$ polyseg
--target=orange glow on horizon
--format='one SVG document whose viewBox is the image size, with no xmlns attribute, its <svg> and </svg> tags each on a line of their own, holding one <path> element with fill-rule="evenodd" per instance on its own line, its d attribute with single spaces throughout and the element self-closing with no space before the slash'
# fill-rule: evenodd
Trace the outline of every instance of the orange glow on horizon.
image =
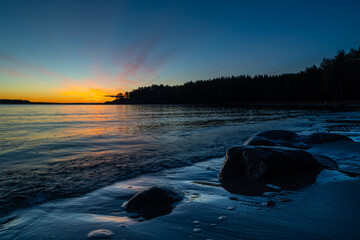
<svg viewBox="0 0 360 240">
<path fill-rule="evenodd" d="M 116 95 L 117 93 L 116 91 L 107 89 L 90 88 L 82 87 L 69 87 L 61 90 L 58 92 L 62 95 L 70 97 L 71 98 L 66 100 L 71 102 L 94 103 L 103 103 L 107 101 L 111 101 L 113 99 L 105 96 L 108 95 Z"/>
<path fill-rule="evenodd" d="M 10 89 L 11 90 L 0 89 L 0 99 L 17 99 L 28 100 L 31 102 L 38 102 L 61 103 L 106 103 L 104 102 L 115 100 L 115 98 L 107 97 L 109 95 L 113 96 L 122 91 L 108 89 L 79 87 L 66 87 L 68 88 L 56 89 L 35 89 L 37 90 L 23 89 L 19 90 L 19 89 L 14 90 Z"/>
</svg>

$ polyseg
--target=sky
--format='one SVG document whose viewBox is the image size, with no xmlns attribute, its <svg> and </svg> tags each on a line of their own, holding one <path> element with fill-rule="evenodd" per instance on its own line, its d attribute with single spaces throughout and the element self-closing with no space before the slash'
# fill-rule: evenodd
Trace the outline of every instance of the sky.
<svg viewBox="0 0 360 240">
<path fill-rule="evenodd" d="M 347 50 L 360 47 L 360 1 L 277 1 L 247 1 L 213 0 L 152 1 L 70 0 L 21 1 L 13 0 L 0 0 L 0 99 L 24 99 L 36 102 L 104 102 L 112 99 L 104 96 L 155 84 L 176 85 L 191 81 L 211 79 L 219 76 L 269 74 L 277 74 L 301 71 L 308 66 L 319 65 L 322 59 L 332 57 L 341 49 Z"/>
</svg>

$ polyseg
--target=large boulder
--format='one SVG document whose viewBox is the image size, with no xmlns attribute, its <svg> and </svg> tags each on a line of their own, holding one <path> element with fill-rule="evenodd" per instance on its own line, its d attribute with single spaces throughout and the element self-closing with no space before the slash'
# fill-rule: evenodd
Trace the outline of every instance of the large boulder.
<svg viewBox="0 0 360 240">
<path fill-rule="evenodd" d="M 182 194 L 168 188 L 153 186 L 140 192 L 135 195 L 128 201 L 121 206 L 126 210 L 130 212 L 134 212 L 138 213 L 142 215 L 146 218 L 151 218 L 163 215 L 170 213 L 172 208 L 172 204 L 183 199 L 183 195 Z"/>
<path fill-rule="evenodd" d="M 304 172 L 318 170 L 326 168 L 329 169 L 337 169 L 337 164 L 331 159 L 325 156 L 313 155 L 303 150 L 280 147 L 252 146 L 241 146 L 229 149 L 226 154 L 226 158 L 218 176 L 220 181 L 231 181 L 244 179 L 249 180 L 266 180 Z"/>
<path fill-rule="evenodd" d="M 293 148 L 302 149 L 307 149 L 311 148 L 311 145 L 343 140 L 348 141 L 352 141 L 351 139 L 345 136 L 337 134 L 331 133 L 322 132 L 314 133 L 310 135 L 300 135 L 296 133 L 290 131 L 284 130 L 269 130 L 271 131 L 266 131 L 258 133 L 248 138 L 244 143 L 244 145 L 257 146 L 277 146 Z"/>
</svg>

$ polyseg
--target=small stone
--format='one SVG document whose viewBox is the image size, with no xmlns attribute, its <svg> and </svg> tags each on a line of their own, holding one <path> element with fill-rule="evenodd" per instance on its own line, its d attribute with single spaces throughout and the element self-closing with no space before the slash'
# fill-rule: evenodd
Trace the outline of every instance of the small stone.
<svg viewBox="0 0 360 240">
<path fill-rule="evenodd" d="M 194 222 L 193 220 L 193 224 L 200 224 L 200 221 L 195 220 Z"/>
<path fill-rule="evenodd" d="M 114 236 L 112 235 L 114 235 L 112 231 L 105 229 L 99 229 L 97 230 L 91 231 L 88 235 L 87 234 L 88 238 L 110 238 Z"/>
<path fill-rule="evenodd" d="M 218 220 L 223 221 L 227 219 L 227 217 L 225 216 L 220 216 L 218 219 Z"/>
<path fill-rule="evenodd" d="M 229 210 L 233 210 L 237 207 L 234 206 L 230 206 L 226 209 Z"/>
<path fill-rule="evenodd" d="M 217 225 L 213 223 L 214 224 L 211 224 L 212 227 L 216 227 Z"/>
<path fill-rule="evenodd" d="M 193 231 L 195 233 L 199 233 L 203 230 L 199 228 L 198 228 L 194 228 Z"/>
<path fill-rule="evenodd" d="M 256 210 L 262 210 L 262 208 L 261 207 L 257 207 Z"/>
<path fill-rule="evenodd" d="M 275 206 L 275 202 L 270 200 L 271 201 L 269 201 L 262 203 L 262 206 L 271 207 Z"/>
</svg>

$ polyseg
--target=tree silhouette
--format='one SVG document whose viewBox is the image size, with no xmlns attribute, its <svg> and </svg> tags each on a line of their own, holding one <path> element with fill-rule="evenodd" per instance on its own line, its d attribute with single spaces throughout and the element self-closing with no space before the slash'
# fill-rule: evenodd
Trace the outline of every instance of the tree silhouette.
<svg viewBox="0 0 360 240">
<path fill-rule="evenodd" d="M 172 104 L 179 103 L 183 104 L 220 103 L 262 102 L 301 101 L 325 101 L 360 100 L 360 47 L 357 49 L 351 49 L 348 54 L 343 50 L 339 51 L 335 57 L 331 59 L 324 58 L 319 67 L 315 66 L 308 67 L 303 71 L 295 73 L 276 75 L 255 75 L 254 77 L 243 75 L 237 76 L 223 77 L 207 80 L 192 81 L 181 85 L 172 86 L 156 85 L 145 87 L 140 87 L 124 94 L 119 94 L 117 99 L 111 103 L 128 104 L 126 103 L 144 104 L 167 103 Z"/>
</svg>

